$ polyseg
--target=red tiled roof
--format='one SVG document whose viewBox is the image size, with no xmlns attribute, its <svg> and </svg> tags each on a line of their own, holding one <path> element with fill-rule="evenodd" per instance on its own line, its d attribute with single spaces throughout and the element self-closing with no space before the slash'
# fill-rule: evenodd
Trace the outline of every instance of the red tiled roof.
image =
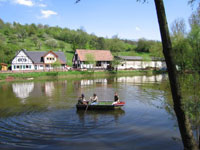
<svg viewBox="0 0 200 150">
<path fill-rule="evenodd" d="M 8 64 L 4 63 L 0 63 L 1 66 L 8 66 Z"/>
<path fill-rule="evenodd" d="M 93 55 L 95 59 L 95 61 L 112 61 L 113 59 L 113 57 L 110 51 L 111 50 L 91 50 L 77 49 L 76 51 L 80 59 L 80 61 L 86 61 L 86 55 L 89 54 Z"/>
</svg>

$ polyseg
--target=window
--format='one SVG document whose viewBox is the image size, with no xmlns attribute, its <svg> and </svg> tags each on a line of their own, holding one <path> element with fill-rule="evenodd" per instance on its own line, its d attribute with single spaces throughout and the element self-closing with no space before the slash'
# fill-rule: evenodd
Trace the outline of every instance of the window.
<svg viewBox="0 0 200 150">
<path fill-rule="evenodd" d="M 17 69 L 19 69 L 19 66 L 17 64 Z"/>
<path fill-rule="evenodd" d="M 96 66 L 101 66 L 101 61 L 97 61 L 96 64 Z"/>
<path fill-rule="evenodd" d="M 40 65 L 41 68 L 43 68 L 43 65 Z"/>
<path fill-rule="evenodd" d="M 41 57 L 41 62 L 44 62 L 44 57 Z"/>
<path fill-rule="evenodd" d="M 26 62 L 28 60 L 25 58 L 18 58 L 18 62 Z"/>
<path fill-rule="evenodd" d="M 22 65 L 20 65 L 19 68 L 22 69 Z"/>
<path fill-rule="evenodd" d="M 31 69 L 31 65 L 29 65 L 29 69 Z"/>
<path fill-rule="evenodd" d="M 23 65 L 23 69 L 27 68 L 25 67 L 27 66 Z"/>
<path fill-rule="evenodd" d="M 26 68 L 29 68 L 29 65 L 26 65 Z"/>
<path fill-rule="evenodd" d="M 23 60 L 20 58 L 18 58 L 18 62 L 21 62 Z"/>
<path fill-rule="evenodd" d="M 16 69 L 16 65 L 14 65 L 14 69 Z"/>
</svg>

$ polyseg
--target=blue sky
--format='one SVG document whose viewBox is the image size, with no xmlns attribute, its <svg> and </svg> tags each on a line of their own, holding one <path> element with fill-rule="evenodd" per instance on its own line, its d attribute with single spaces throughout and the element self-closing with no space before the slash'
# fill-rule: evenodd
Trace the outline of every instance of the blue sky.
<svg viewBox="0 0 200 150">
<path fill-rule="evenodd" d="M 75 0 L 0 0 L 0 18 L 7 22 L 18 22 L 22 24 L 29 24 L 33 23 L 38 24 L 47 24 L 50 26 L 55 26 L 66 27 L 72 29 L 84 28 L 88 33 L 92 33 L 98 36 L 109 37 L 109 38 L 117 34 L 120 38 L 138 40 L 136 39 L 143 38 L 156 40 L 160 40 L 160 35 L 154 2 L 153 0 L 149 0 L 149 2 L 144 4 L 142 3 L 136 2 L 136 0 L 83 0 L 79 3 L 75 5 Z M 167 17 L 169 26 L 170 26 L 175 19 L 183 17 L 188 24 L 188 18 L 195 9 L 195 5 L 193 9 L 187 4 L 187 0 L 164 0 Z M 189 25 L 187 24 L 187 28 L 189 31 Z"/>
</svg>

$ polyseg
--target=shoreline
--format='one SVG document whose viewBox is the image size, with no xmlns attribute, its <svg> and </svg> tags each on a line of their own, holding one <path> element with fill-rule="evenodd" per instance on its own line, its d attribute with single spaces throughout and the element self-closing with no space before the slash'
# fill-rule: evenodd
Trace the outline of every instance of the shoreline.
<svg viewBox="0 0 200 150">
<path fill-rule="evenodd" d="M 147 75 L 147 76 L 159 74 L 166 73 L 166 71 L 162 71 L 146 70 L 133 70 L 129 71 L 127 70 L 123 71 L 119 70 L 119 71 L 115 72 L 117 71 L 69 71 L 65 72 L 61 71 L 43 72 L 24 72 L 6 73 L 0 73 L 0 82 L 20 81 L 40 80 L 51 79 L 55 78 L 58 79 L 62 79 L 79 78 L 83 78 L 88 77 L 86 78 L 97 77 L 103 77 L 116 76 L 120 76 L 124 75 L 126 76 Z"/>
</svg>

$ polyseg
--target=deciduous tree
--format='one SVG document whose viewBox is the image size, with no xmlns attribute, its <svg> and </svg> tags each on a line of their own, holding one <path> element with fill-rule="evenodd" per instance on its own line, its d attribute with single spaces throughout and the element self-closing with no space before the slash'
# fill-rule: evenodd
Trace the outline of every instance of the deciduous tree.
<svg viewBox="0 0 200 150">
<path fill-rule="evenodd" d="M 191 126 L 184 110 L 183 98 L 182 95 L 180 85 L 178 78 L 178 73 L 176 69 L 176 64 L 173 55 L 172 45 L 169 32 L 168 25 L 166 17 L 165 10 L 163 2 L 163 0 L 154 0 L 156 8 L 157 14 L 160 30 L 162 40 L 163 50 L 167 66 L 170 83 L 171 89 L 174 105 L 174 110 L 176 114 L 179 127 L 184 147 L 187 150 L 197 150 L 198 148 L 197 144 L 195 142 L 193 134 L 191 128 Z"/>
</svg>

